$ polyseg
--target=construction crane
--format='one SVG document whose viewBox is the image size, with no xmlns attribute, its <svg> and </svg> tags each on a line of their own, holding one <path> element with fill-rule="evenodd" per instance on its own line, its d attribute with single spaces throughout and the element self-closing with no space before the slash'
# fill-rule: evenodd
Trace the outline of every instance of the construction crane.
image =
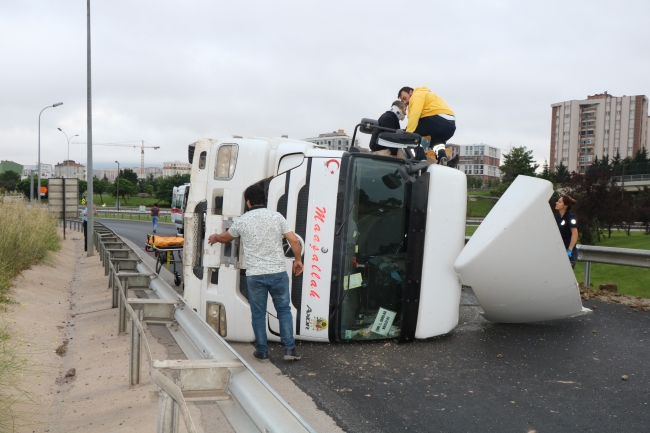
<svg viewBox="0 0 650 433">
<path fill-rule="evenodd" d="M 139 178 L 145 178 L 144 161 L 144 148 L 151 148 L 155 150 L 160 148 L 160 146 L 145 146 L 144 140 L 139 140 L 141 141 L 141 145 L 129 143 L 130 142 L 108 143 L 97 143 L 93 142 L 93 145 L 110 146 L 131 147 L 135 149 L 140 147 L 141 151 L 141 165 L 140 169 Z M 87 144 L 87 142 L 76 141 L 72 144 Z"/>
</svg>

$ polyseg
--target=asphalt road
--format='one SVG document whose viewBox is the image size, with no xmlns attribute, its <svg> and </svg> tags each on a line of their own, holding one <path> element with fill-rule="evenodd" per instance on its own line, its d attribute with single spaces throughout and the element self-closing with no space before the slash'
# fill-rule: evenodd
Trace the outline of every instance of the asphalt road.
<svg viewBox="0 0 650 433">
<path fill-rule="evenodd" d="M 620 305 L 593 301 L 583 302 L 587 308 L 596 307 L 591 314 L 573 319 L 534 324 L 512 325 L 492 324 L 482 319 L 471 289 L 463 294 L 460 325 L 446 336 L 400 345 L 390 341 L 331 344 L 296 342 L 303 359 L 292 363 L 282 361 L 282 350 L 278 344 L 269 344 L 271 360 L 304 391 L 346 431 L 355 433 L 412 431 L 419 432 L 650 432 L 650 313 Z M 150 232 L 152 223 L 101 219 L 108 227 L 143 246 L 145 234 Z M 160 235 L 175 234 L 172 224 L 163 224 L 158 231 Z"/>
<path fill-rule="evenodd" d="M 100 222 L 120 235 L 132 241 L 143 250 L 146 243 L 146 234 L 153 234 L 152 221 L 129 220 L 105 218 L 96 218 L 97 221 Z M 165 236 L 176 236 L 176 229 L 173 223 L 159 223 L 157 227 L 157 231 L 156 235 Z"/>
<path fill-rule="evenodd" d="M 273 345 L 270 354 L 275 364 L 288 375 L 348 432 L 390 432 L 405 431 L 428 432 L 615 432 L 650 431 L 650 314 L 620 305 L 608 305 L 596 300 L 583 303 L 588 307 L 597 306 L 592 314 L 573 319 L 535 324 L 514 325 L 490 324 L 477 315 L 477 307 L 461 307 L 462 317 L 460 326 L 446 336 L 400 345 L 393 342 L 373 342 L 341 344 L 298 343 L 298 350 L 304 355 L 300 362 L 284 363 L 281 359 L 281 347 Z M 463 297 L 466 303 L 473 303 L 471 293 Z"/>
</svg>

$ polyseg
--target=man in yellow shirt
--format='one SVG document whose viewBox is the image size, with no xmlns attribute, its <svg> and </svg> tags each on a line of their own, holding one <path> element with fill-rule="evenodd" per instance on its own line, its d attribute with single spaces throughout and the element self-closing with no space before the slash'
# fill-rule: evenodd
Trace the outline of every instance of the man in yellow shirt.
<svg viewBox="0 0 650 433">
<path fill-rule="evenodd" d="M 445 144 L 454 134 L 456 129 L 454 112 L 449 107 L 440 96 L 433 93 L 426 87 L 419 87 L 414 89 L 410 87 L 402 87 L 398 93 L 398 97 L 408 108 L 408 123 L 406 129 L 407 132 L 413 132 L 423 137 L 430 136 L 430 140 L 429 147 L 435 151 L 437 160 L 440 164 L 447 165 L 447 156 L 445 150 Z"/>
</svg>

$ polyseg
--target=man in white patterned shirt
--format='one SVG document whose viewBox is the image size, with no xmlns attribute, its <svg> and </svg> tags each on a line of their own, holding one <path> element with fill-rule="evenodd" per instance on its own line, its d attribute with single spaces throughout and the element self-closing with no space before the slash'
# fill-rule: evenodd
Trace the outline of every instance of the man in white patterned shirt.
<svg viewBox="0 0 650 433">
<path fill-rule="evenodd" d="M 266 327 L 266 311 L 268 295 L 270 294 L 277 312 L 280 325 L 280 335 L 284 348 L 284 360 L 298 360 L 301 356 L 296 352 L 293 330 L 293 321 L 290 304 L 289 281 L 285 266 L 285 258 L 282 246 L 282 237 L 286 238 L 291 246 L 295 258 L 293 269 L 296 276 L 303 272 L 300 243 L 283 216 L 279 213 L 268 210 L 265 205 L 266 200 L 263 188 L 257 184 L 247 188 L 244 194 L 244 198 L 249 211 L 234 221 L 228 231 L 220 234 L 212 234 L 208 239 L 209 244 L 230 242 L 237 237 L 241 237 L 244 249 L 248 295 L 252 316 L 252 324 L 256 340 L 255 358 L 262 362 L 268 361 L 268 351 Z"/>
</svg>

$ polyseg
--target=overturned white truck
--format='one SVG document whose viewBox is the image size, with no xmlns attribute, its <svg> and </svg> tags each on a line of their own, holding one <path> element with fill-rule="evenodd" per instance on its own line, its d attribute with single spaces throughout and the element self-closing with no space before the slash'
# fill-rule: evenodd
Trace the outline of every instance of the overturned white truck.
<svg viewBox="0 0 650 433">
<path fill-rule="evenodd" d="M 228 244 L 207 245 L 209 234 L 224 232 L 246 210 L 242 192 L 249 186 L 259 182 L 267 189 L 267 208 L 280 212 L 303 241 L 304 274 L 296 276 L 291 275 L 292 251 L 287 247 L 286 267 L 290 277 L 291 303 L 297 339 L 316 341 L 340 341 L 397 338 L 403 342 L 446 334 L 458 324 L 462 283 L 472 287 L 488 320 L 499 322 L 528 322 L 566 318 L 587 312 L 582 306 L 577 285 L 548 202 L 553 186 L 544 180 L 519 176 L 465 246 L 466 200 L 466 176 L 453 168 L 358 152 L 327 150 L 307 142 L 282 138 L 246 138 L 235 136 L 224 139 L 202 139 L 189 146 L 189 160 L 192 165 L 191 187 L 185 211 L 184 298 L 222 336 L 231 341 L 254 341 L 245 275 L 246 263 L 238 239 Z M 383 132 L 380 137 L 385 145 L 406 148 L 407 155 L 420 138 L 411 134 Z M 267 320 L 269 339 L 279 341 L 279 322 L 269 297 Z M 373 120 L 364 119 L 355 129 L 367 134 L 378 128 Z"/>
</svg>

